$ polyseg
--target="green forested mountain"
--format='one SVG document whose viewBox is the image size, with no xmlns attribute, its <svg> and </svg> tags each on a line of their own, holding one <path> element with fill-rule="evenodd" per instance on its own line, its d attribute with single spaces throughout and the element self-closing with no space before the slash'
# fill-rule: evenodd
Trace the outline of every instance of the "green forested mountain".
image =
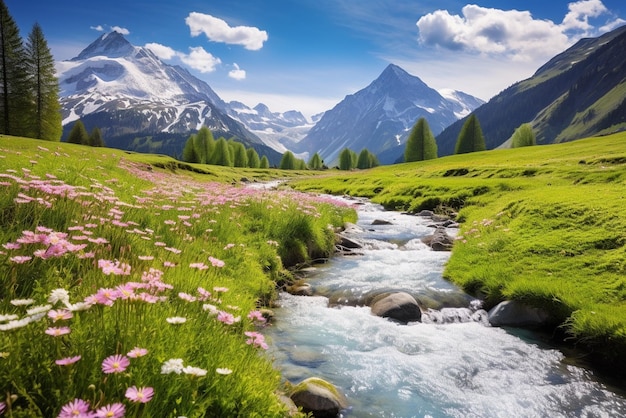
<svg viewBox="0 0 626 418">
<path fill-rule="evenodd" d="M 614 132 L 626 129 L 626 43 L 626 25 L 597 38 L 584 39 L 562 53 L 556 56 L 543 66 L 530 78 L 514 84 L 474 111 L 482 127 L 487 149 L 493 149 L 504 143 L 510 138 L 517 127 L 524 123 L 531 123 L 538 143 L 543 144 L 569 141 L 583 137 Z M 437 138 L 440 156 L 452 154 L 460 131 L 466 120 L 462 119 L 445 129 Z"/>
</svg>

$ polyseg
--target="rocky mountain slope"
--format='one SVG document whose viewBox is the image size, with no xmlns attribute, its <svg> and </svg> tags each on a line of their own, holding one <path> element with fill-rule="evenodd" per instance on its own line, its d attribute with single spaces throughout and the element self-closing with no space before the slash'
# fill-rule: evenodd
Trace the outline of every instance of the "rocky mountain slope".
<svg viewBox="0 0 626 418">
<path fill-rule="evenodd" d="M 626 25 L 596 38 L 583 39 L 539 68 L 531 78 L 518 82 L 494 97 L 474 112 L 480 122 L 488 150 L 506 143 L 516 128 L 523 123 L 532 123 L 538 143 L 543 144 L 568 141 L 592 135 L 605 134 L 626 129 Z M 443 131 L 437 138 L 440 155 L 452 154 L 464 120 L 460 120 Z"/>
<path fill-rule="evenodd" d="M 446 91 L 444 96 L 428 86 L 417 77 L 411 75 L 398 66 L 391 64 L 370 85 L 354 94 L 347 96 L 331 110 L 327 111 L 302 141 L 294 146 L 295 151 L 312 153 L 318 152 L 327 163 L 332 163 L 338 156 L 342 149 L 349 148 L 357 153 L 366 148 L 371 152 L 379 155 L 381 163 L 392 163 L 396 158 L 380 158 L 385 155 L 395 155 L 405 142 L 410 130 L 420 117 L 425 117 L 435 135 L 459 118 L 468 114 L 483 102 L 479 99 L 461 92 Z"/>
</svg>

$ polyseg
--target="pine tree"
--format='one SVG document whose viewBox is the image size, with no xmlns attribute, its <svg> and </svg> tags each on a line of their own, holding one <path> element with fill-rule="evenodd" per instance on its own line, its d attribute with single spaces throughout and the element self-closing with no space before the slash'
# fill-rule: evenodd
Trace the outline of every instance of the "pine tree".
<svg viewBox="0 0 626 418">
<path fill-rule="evenodd" d="M 359 153 L 357 161 L 356 168 L 361 169 L 366 169 L 371 168 L 371 154 L 368 149 L 364 149 Z"/>
<path fill-rule="evenodd" d="M 215 149 L 212 154 L 212 158 L 210 164 L 225 166 L 229 167 L 233 166 L 233 161 L 231 156 L 230 147 L 228 143 L 225 138 L 221 137 L 215 142 Z"/>
<path fill-rule="evenodd" d="M 104 147 L 104 142 L 102 138 L 100 129 L 98 127 L 94 127 L 89 135 L 89 145 L 93 147 Z"/>
<path fill-rule="evenodd" d="M 259 168 L 260 166 L 260 159 L 258 154 L 254 148 L 251 147 L 246 150 L 248 163 L 248 167 L 253 168 Z"/>
<path fill-rule="evenodd" d="M 24 136 L 28 134 L 28 117 L 32 102 L 29 96 L 28 81 L 28 75 L 26 67 L 26 52 L 17 26 L 3 0 L 0 0 L 0 133 L 10 135 L 20 135 Z"/>
<path fill-rule="evenodd" d="M 74 124 L 68 136 L 67 141 L 69 143 L 87 145 L 89 145 L 89 136 L 85 127 L 81 120 L 79 118 Z"/>
<path fill-rule="evenodd" d="M 234 147 L 234 156 L 233 163 L 234 167 L 248 167 L 248 162 L 247 153 L 245 147 L 242 143 L 235 142 Z"/>
<path fill-rule="evenodd" d="M 54 60 L 40 26 L 36 22 L 26 42 L 27 68 L 29 79 L 29 95 L 33 100 L 33 105 L 29 117 L 28 125 L 31 129 L 30 136 L 36 138 L 54 141 L 60 141 L 62 133 L 62 123 L 61 108 L 59 100 L 59 84 L 55 74 Z M 94 146 L 103 146 L 102 143 Z"/>
<path fill-rule="evenodd" d="M 482 151 L 486 150 L 485 140 L 478 120 L 474 113 L 465 122 L 458 137 L 455 150 L 455 154 L 458 154 Z"/>
<path fill-rule="evenodd" d="M 280 169 L 287 170 L 292 170 L 296 168 L 296 159 L 293 153 L 289 151 L 286 151 L 283 155 L 280 162 L 279 167 Z"/>
<path fill-rule="evenodd" d="M 320 155 L 316 152 L 310 159 L 308 164 L 308 168 L 312 170 L 321 170 L 323 167 L 323 160 L 322 160 Z"/>
<path fill-rule="evenodd" d="M 413 127 L 406 143 L 404 155 L 405 162 L 419 161 L 437 158 L 437 146 L 435 138 L 430 129 L 428 123 L 425 118 L 421 117 Z"/>
<path fill-rule="evenodd" d="M 517 128 L 513 134 L 511 142 L 511 147 L 515 148 L 527 146 L 531 146 L 536 144 L 536 139 L 532 127 L 531 123 L 524 123 Z"/>
<path fill-rule="evenodd" d="M 259 168 L 264 169 L 269 169 L 270 167 L 269 159 L 264 155 L 261 159 L 260 163 Z"/>
<path fill-rule="evenodd" d="M 196 152 L 195 147 L 195 135 L 192 134 L 187 140 L 183 149 L 182 153 L 182 157 L 183 161 L 191 163 L 199 163 L 199 158 Z"/>
<path fill-rule="evenodd" d="M 339 156 L 339 168 L 342 170 L 350 170 L 355 167 L 358 159 L 355 152 L 345 147 L 341 152 Z"/>
</svg>

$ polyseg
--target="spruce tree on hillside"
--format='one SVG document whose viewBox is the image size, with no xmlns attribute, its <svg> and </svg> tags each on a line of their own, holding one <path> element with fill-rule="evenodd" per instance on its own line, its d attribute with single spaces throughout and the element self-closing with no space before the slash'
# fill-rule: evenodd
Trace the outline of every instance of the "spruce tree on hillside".
<svg viewBox="0 0 626 418">
<path fill-rule="evenodd" d="M 515 148 L 527 146 L 532 146 L 536 144 L 536 139 L 532 127 L 531 123 L 524 123 L 517 128 L 513 134 L 511 143 L 511 147 Z"/>
<path fill-rule="evenodd" d="M 323 160 L 322 160 L 320 155 L 316 152 L 310 159 L 308 164 L 308 168 L 312 170 L 319 170 L 323 169 Z"/>
<path fill-rule="evenodd" d="M 0 134 L 27 136 L 28 117 L 31 100 L 28 87 L 28 75 L 26 67 L 26 52 L 17 26 L 3 0 L 0 0 Z"/>
<path fill-rule="evenodd" d="M 288 170 L 292 170 L 296 168 L 296 159 L 293 153 L 289 151 L 286 151 L 283 155 L 280 162 L 279 167 L 281 169 Z"/>
<path fill-rule="evenodd" d="M 182 160 L 186 162 L 193 163 L 199 163 L 199 158 L 196 152 L 195 146 L 194 141 L 195 143 L 195 135 L 190 135 L 186 142 L 182 152 Z"/>
<path fill-rule="evenodd" d="M 55 74 L 54 60 L 40 26 L 36 22 L 26 42 L 26 66 L 29 79 L 29 96 L 32 97 L 33 103 L 29 113 L 29 119 L 28 124 L 30 131 L 28 136 L 36 138 L 54 141 L 60 141 L 62 133 L 62 121 L 61 108 L 59 100 L 59 84 Z M 94 146 L 103 146 L 99 144 Z"/>
<path fill-rule="evenodd" d="M 248 167 L 253 168 L 259 168 L 260 166 L 260 159 L 258 154 L 254 148 L 251 147 L 246 150 L 247 155 Z"/>
<path fill-rule="evenodd" d="M 74 124 L 68 136 L 67 141 L 69 143 L 87 145 L 89 145 L 89 136 L 85 127 L 81 120 L 79 118 Z"/>
<path fill-rule="evenodd" d="M 233 146 L 234 150 L 234 154 L 233 163 L 234 167 L 248 167 L 248 162 L 247 153 L 244 145 L 239 142 L 235 142 Z"/>
<path fill-rule="evenodd" d="M 455 150 L 455 154 L 460 154 L 487 150 L 486 149 L 485 140 L 478 120 L 474 113 L 465 122 L 458 137 Z"/>
<path fill-rule="evenodd" d="M 264 155 L 261 159 L 260 163 L 259 168 L 264 169 L 269 169 L 270 167 L 269 159 Z"/>
<path fill-rule="evenodd" d="M 404 154 L 404 158 L 405 162 L 421 161 L 431 159 L 437 158 L 437 144 L 435 138 L 430 129 L 428 123 L 425 118 L 421 117 L 413 127 L 406 143 Z"/>
<path fill-rule="evenodd" d="M 215 148 L 212 154 L 211 159 L 209 162 L 211 164 L 224 166 L 231 167 L 233 166 L 233 162 L 231 154 L 230 147 L 226 139 L 221 137 L 215 142 Z"/>
<path fill-rule="evenodd" d="M 89 135 L 89 145 L 93 147 L 104 147 L 104 142 L 102 138 L 100 129 L 98 127 L 94 127 Z"/>
</svg>

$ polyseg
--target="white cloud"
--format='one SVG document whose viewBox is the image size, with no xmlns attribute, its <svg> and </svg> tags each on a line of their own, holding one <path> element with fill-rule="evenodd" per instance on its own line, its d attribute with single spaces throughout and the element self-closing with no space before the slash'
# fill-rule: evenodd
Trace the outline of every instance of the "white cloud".
<svg viewBox="0 0 626 418">
<path fill-rule="evenodd" d="M 110 30 L 115 31 L 123 35 L 129 35 L 130 33 L 130 31 L 128 29 L 117 26 L 112 26 Z"/>
<path fill-rule="evenodd" d="M 155 43 L 149 43 L 144 46 L 150 50 L 158 57 L 163 60 L 169 60 L 173 58 L 179 54 L 179 53 L 170 47 L 161 44 Z"/>
<path fill-rule="evenodd" d="M 192 37 L 198 36 L 203 32 L 209 40 L 216 42 L 222 42 L 228 44 L 242 45 L 249 50 L 258 50 L 262 48 L 264 43 L 268 38 L 267 32 L 254 27 L 244 26 L 238 26 L 232 27 L 225 21 L 207 14 L 191 12 L 185 20 L 190 29 Z"/>
<path fill-rule="evenodd" d="M 462 7 L 462 15 L 451 15 L 447 10 L 437 10 L 421 17 L 416 24 L 419 30 L 419 39 L 422 44 L 453 50 L 460 50 L 489 55 L 502 55 L 514 60 L 526 62 L 550 57 L 566 49 L 583 36 L 589 36 L 598 32 L 589 22 L 589 18 L 595 18 L 610 13 L 600 0 L 582 0 L 568 4 L 569 11 L 561 24 L 548 20 L 535 19 L 530 12 L 526 11 L 493 9 L 470 4 Z M 620 19 L 614 19 L 609 25 L 617 26 Z"/>
<path fill-rule="evenodd" d="M 205 50 L 201 47 L 190 47 L 190 54 L 185 54 L 179 53 L 179 57 L 185 64 L 202 73 L 206 73 L 215 71 L 216 67 L 221 64 L 221 60 Z"/>
<path fill-rule="evenodd" d="M 244 80 L 246 77 L 246 71 L 241 69 L 238 65 L 239 64 L 234 63 L 233 65 L 234 69 L 230 71 L 229 70 L 228 76 L 236 80 Z"/>
<path fill-rule="evenodd" d="M 95 30 L 100 32 L 104 31 L 104 27 L 102 25 L 99 25 L 95 26 L 91 26 L 90 29 Z"/>
</svg>

